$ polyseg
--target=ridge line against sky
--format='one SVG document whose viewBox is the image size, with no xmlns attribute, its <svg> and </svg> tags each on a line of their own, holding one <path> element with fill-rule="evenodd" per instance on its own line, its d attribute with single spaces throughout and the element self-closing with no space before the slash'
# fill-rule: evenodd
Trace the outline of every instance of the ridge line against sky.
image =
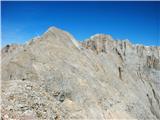
<svg viewBox="0 0 160 120">
<path fill-rule="evenodd" d="M 116 2 L 111 1 L 109 2 L 100 2 L 96 1 L 92 2 L 68 2 L 62 1 L 64 2 L 58 2 L 50 1 L 46 2 L 42 1 L 38 2 L 28 1 L 29 2 L 19 1 L 13 2 L 1 2 L 2 19 L 1 17 L 2 23 L 2 46 L 11 43 L 17 43 L 21 44 L 28 40 L 29 40 L 38 35 L 40 35 L 47 30 L 47 28 L 51 26 L 55 26 L 61 29 L 63 29 L 70 33 L 78 40 L 84 40 L 97 33 L 111 34 L 113 38 L 118 39 L 128 39 L 134 44 L 142 44 L 147 45 L 160 46 L 160 1 L 148 2 Z"/>
</svg>

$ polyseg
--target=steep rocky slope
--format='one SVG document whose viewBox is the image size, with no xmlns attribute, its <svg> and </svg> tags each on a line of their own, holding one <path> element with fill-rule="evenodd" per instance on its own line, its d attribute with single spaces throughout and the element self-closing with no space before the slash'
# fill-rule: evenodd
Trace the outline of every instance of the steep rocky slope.
<svg viewBox="0 0 160 120">
<path fill-rule="evenodd" d="M 52 120 L 67 119 L 115 119 L 121 119 L 156 120 L 160 119 L 160 47 L 150 47 L 139 45 L 133 45 L 128 41 L 123 41 L 113 40 L 112 36 L 101 34 L 97 34 L 88 39 L 83 42 L 76 41 L 74 37 L 68 33 L 54 27 L 52 27 L 40 37 L 34 38 L 30 41 L 22 46 L 16 45 L 9 45 L 1 50 L 2 62 L 1 60 L 2 72 L 1 78 L 2 90 L 1 94 L 2 98 L 2 105 L 1 110 L 3 119 L 24 119 L 28 120 L 35 119 L 48 119 Z"/>
</svg>

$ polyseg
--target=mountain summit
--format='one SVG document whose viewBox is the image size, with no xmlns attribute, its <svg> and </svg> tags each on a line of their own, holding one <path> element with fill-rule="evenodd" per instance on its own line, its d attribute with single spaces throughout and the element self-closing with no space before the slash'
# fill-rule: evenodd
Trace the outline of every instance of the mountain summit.
<svg viewBox="0 0 160 120">
<path fill-rule="evenodd" d="M 128 41 L 124 40 L 115 40 L 109 35 L 101 34 L 97 34 L 89 38 L 82 42 L 78 41 L 69 33 L 54 27 L 50 27 L 43 35 L 34 38 L 23 45 L 8 45 L 1 50 L 2 62 L 1 60 L 2 72 L 2 90 L 1 94 L 2 98 L 2 119 L 18 119 L 29 120 L 33 119 L 36 120 L 40 119 L 52 120 L 75 119 L 94 119 L 98 120 L 117 119 L 139 119 L 144 120 L 148 119 L 156 120 L 160 120 L 160 47 L 149 47 L 141 45 L 134 45 Z"/>
</svg>

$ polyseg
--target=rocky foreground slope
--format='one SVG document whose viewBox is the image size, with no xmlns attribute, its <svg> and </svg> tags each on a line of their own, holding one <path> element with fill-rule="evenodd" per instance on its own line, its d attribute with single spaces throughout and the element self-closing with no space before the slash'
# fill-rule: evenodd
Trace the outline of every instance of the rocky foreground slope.
<svg viewBox="0 0 160 120">
<path fill-rule="evenodd" d="M 50 27 L 42 36 L 35 38 L 23 45 L 8 45 L 1 50 L 2 62 L 1 60 L 2 73 L 1 77 L 2 89 L 1 95 L 2 99 L 2 105 L 1 109 L 2 115 L 2 119 L 11 119 L 32 120 L 45 119 L 50 120 L 73 119 L 90 120 L 121 119 L 154 120 L 160 120 L 160 47 L 150 47 L 139 45 L 134 45 L 127 41 L 123 41 L 113 40 L 112 36 L 101 34 L 97 34 L 88 39 L 83 42 L 76 41 L 73 36 L 68 33 L 54 27 Z"/>
</svg>

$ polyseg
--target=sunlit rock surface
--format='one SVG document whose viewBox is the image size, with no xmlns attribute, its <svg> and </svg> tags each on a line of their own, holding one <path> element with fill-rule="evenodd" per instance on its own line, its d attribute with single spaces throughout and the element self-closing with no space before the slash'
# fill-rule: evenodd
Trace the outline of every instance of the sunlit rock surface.
<svg viewBox="0 0 160 120">
<path fill-rule="evenodd" d="M 78 42 L 73 36 L 66 32 L 54 27 L 51 27 L 41 36 L 35 38 L 23 45 L 8 45 L 1 50 L 1 73 L 1 90 L 2 104 L 1 109 L 2 115 L 2 119 L 6 120 L 10 119 L 33 120 L 43 119 L 50 120 L 82 119 L 89 120 L 125 119 L 150 120 L 160 120 L 160 47 L 149 47 L 141 45 L 134 45 L 126 40 L 115 40 L 109 35 L 97 34 L 87 39 L 83 42 Z"/>
</svg>

